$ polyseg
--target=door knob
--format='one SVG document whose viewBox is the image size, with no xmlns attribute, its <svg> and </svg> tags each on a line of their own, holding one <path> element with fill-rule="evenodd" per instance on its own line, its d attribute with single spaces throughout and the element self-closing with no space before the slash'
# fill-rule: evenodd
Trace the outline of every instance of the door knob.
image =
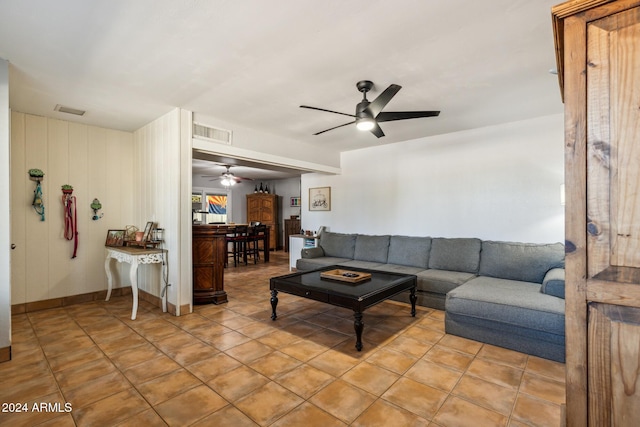
<svg viewBox="0 0 640 427">
<path fill-rule="evenodd" d="M 16 247 L 16 245 L 15 244 L 11 244 L 11 248 L 13 251 Z"/>
</svg>

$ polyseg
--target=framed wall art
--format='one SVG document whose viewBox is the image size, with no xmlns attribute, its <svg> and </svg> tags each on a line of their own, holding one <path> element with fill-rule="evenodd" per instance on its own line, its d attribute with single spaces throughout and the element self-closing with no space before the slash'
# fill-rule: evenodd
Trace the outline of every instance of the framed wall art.
<svg viewBox="0 0 640 427">
<path fill-rule="evenodd" d="M 290 207 L 300 207 L 301 205 L 301 198 L 299 197 L 291 197 L 290 200 Z"/>
<path fill-rule="evenodd" d="M 331 187 L 318 187 L 316 188 L 309 188 L 309 211 L 331 211 Z"/>
<path fill-rule="evenodd" d="M 124 245 L 125 230 L 108 230 L 105 246 L 116 247 L 120 247 Z"/>
</svg>

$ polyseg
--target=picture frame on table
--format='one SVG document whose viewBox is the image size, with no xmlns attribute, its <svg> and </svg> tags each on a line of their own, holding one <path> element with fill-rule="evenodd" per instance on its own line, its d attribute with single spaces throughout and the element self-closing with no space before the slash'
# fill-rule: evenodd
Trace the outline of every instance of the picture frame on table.
<svg viewBox="0 0 640 427">
<path fill-rule="evenodd" d="M 317 187 L 315 188 L 309 188 L 309 211 L 331 211 L 331 187 Z"/>
<path fill-rule="evenodd" d="M 147 222 L 144 230 L 142 239 L 142 243 L 150 242 L 152 239 L 152 235 L 154 226 L 154 222 Z"/>
<path fill-rule="evenodd" d="M 108 230 L 107 237 L 106 236 L 105 246 L 114 247 L 120 247 L 124 246 L 125 234 L 125 230 Z"/>
</svg>

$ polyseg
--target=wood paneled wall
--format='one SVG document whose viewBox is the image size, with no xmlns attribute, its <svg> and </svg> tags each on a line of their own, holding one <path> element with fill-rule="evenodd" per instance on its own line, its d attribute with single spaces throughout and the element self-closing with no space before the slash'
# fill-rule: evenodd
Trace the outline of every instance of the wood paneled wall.
<svg viewBox="0 0 640 427">
<path fill-rule="evenodd" d="M 191 239 L 190 235 L 191 213 L 190 199 L 191 185 L 191 113 L 179 109 L 175 109 L 134 132 L 135 158 L 135 174 L 136 223 L 144 224 L 148 221 L 156 222 L 160 228 L 164 229 L 164 248 L 168 249 L 168 261 L 169 265 L 167 281 L 170 285 L 167 292 L 168 309 L 178 315 L 191 311 Z M 148 269 L 139 273 L 140 288 L 156 296 L 160 296 L 164 283 L 157 270 Z"/>
<path fill-rule="evenodd" d="M 119 229 L 129 224 L 135 224 L 133 183 L 134 169 L 134 147 L 132 133 L 101 128 L 16 112 L 11 113 L 11 240 L 17 247 L 11 252 L 12 272 L 12 305 L 82 294 L 106 289 L 106 277 L 104 271 L 104 243 L 108 229 Z M 71 183 L 77 200 L 77 219 L 79 238 L 77 257 L 72 259 L 73 243 L 64 239 L 64 220 L 60 186 Z M 46 221 L 42 222 L 32 207 L 35 183 L 29 179 L 28 172 L 32 168 L 42 169 L 45 174 L 42 186 Z M 90 204 L 97 197 L 103 205 L 104 218 L 93 222 Z"/>
</svg>

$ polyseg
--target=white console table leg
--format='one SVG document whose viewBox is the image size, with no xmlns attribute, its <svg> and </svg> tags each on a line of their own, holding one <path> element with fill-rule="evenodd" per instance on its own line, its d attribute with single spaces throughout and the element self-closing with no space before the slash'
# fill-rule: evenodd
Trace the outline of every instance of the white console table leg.
<svg viewBox="0 0 640 427">
<path fill-rule="evenodd" d="M 131 262 L 130 274 L 130 278 L 133 301 L 132 313 L 131 320 L 135 320 L 137 315 L 138 301 L 138 289 L 137 276 L 138 262 L 134 257 Z"/>
<path fill-rule="evenodd" d="M 111 295 L 113 284 L 113 278 L 111 270 L 111 255 L 108 251 L 107 254 L 105 261 L 105 272 L 107 277 L 108 287 L 107 293 L 105 301 L 109 301 Z"/>
</svg>

